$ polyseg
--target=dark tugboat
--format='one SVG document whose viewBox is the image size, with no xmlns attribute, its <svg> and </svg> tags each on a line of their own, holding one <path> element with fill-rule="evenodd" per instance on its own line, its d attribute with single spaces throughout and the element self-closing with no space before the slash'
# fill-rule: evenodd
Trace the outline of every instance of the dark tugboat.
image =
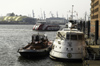
<svg viewBox="0 0 100 66">
<path fill-rule="evenodd" d="M 51 50 L 51 48 L 52 42 L 50 42 L 45 34 L 33 34 L 32 37 L 32 42 L 30 43 L 28 43 L 28 45 L 22 48 L 18 49 L 18 51 L 22 57 L 30 58 L 33 57 L 34 58 L 35 57 L 39 57 L 48 55 L 50 50 Z"/>
</svg>

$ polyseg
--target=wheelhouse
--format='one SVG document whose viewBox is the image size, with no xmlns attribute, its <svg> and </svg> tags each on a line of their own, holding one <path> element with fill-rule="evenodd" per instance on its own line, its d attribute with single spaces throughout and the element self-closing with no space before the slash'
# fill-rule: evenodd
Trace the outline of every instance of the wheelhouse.
<svg viewBox="0 0 100 66">
<path fill-rule="evenodd" d="M 67 33 L 66 38 L 68 40 L 84 40 L 84 34 L 82 33 L 69 33 L 71 32 Z"/>
<path fill-rule="evenodd" d="M 45 39 L 43 40 L 47 39 L 47 36 L 46 35 L 38 34 L 33 34 L 32 37 L 32 41 L 35 41 L 33 40 L 38 41 L 40 41 L 38 40 Z"/>
<path fill-rule="evenodd" d="M 70 40 L 84 40 L 84 34 L 82 33 L 68 32 L 67 33 L 63 32 L 58 32 L 56 36 L 56 39 L 67 40 L 65 39 Z"/>
</svg>

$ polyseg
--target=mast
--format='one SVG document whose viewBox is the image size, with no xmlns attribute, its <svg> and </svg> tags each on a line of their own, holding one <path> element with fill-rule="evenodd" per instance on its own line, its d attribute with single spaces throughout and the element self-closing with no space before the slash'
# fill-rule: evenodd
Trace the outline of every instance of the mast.
<svg viewBox="0 0 100 66">
<path fill-rule="evenodd" d="M 51 17 L 53 18 L 54 17 L 52 12 L 50 10 Z"/>
<path fill-rule="evenodd" d="M 45 11 L 44 10 L 43 14 L 44 12 L 44 20 L 46 17 Z"/>
<path fill-rule="evenodd" d="M 35 17 L 34 14 L 34 10 L 32 10 L 33 18 Z"/>
<path fill-rule="evenodd" d="M 72 21 L 73 19 L 73 9 L 74 5 L 72 5 Z"/>
<path fill-rule="evenodd" d="M 86 21 L 87 11 L 86 13 L 85 11 L 85 23 Z"/>
</svg>

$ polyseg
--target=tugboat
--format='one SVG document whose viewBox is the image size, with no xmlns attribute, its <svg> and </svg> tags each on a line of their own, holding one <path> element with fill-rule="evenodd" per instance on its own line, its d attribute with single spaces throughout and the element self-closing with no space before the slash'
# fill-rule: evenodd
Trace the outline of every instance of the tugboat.
<svg viewBox="0 0 100 66">
<path fill-rule="evenodd" d="M 32 37 L 32 42 L 30 43 L 26 46 L 22 48 L 18 49 L 18 51 L 22 57 L 31 58 L 44 56 L 48 55 L 51 49 L 52 42 L 49 41 L 46 35 L 42 34 L 33 34 Z"/>
<path fill-rule="evenodd" d="M 83 60 L 85 58 L 86 54 L 86 49 L 85 51 L 86 46 L 84 37 L 84 33 L 74 28 L 73 27 L 75 26 L 71 27 L 73 25 L 70 24 L 69 28 L 64 28 L 61 30 L 57 31 L 56 39 L 54 41 L 52 46 L 52 50 L 50 52 L 50 58 L 53 59 L 58 60 L 56 59 L 60 60 L 62 59 L 69 60 Z"/>
<path fill-rule="evenodd" d="M 33 26 L 33 30 L 37 30 L 46 31 L 56 31 L 60 29 L 60 26 L 56 24 L 51 24 L 44 22 L 38 22 Z"/>
</svg>

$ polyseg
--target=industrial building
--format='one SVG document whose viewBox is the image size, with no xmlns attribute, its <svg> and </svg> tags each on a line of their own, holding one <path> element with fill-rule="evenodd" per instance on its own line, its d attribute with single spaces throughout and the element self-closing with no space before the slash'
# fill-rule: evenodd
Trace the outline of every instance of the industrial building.
<svg viewBox="0 0 100 66">
<path fill-rule="evenodd" d="M 35 24 L 37 19 L 30 17 L 20 15 L 16 15 L 13 13 L 9 13 L 5 16 L 1 16 L 0 19 L 0 24 Z"/>
<path fill-rule="evenodd" d="M 46 22 L 49 23 L 62 25 L 63 23 L 63 25 L 68 21 L 64 18 L 56 17 L 52 17 L 50 18 L 46 18 Z"/>
</svg>

